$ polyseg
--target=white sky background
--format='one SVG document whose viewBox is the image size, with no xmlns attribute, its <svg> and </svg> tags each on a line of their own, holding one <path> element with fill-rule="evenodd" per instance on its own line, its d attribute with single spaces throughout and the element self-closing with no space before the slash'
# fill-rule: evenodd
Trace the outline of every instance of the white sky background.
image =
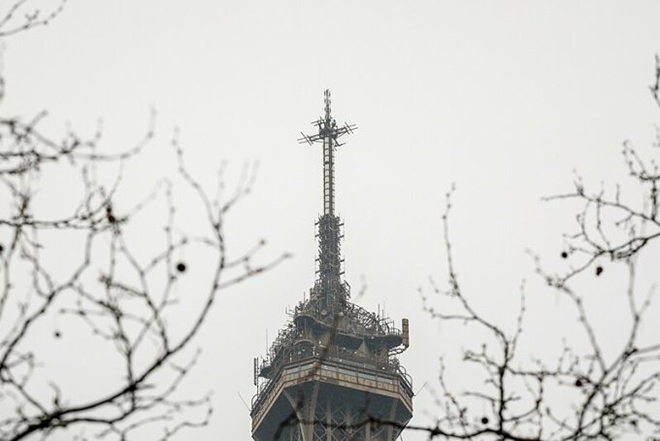
<svg viewBox="0 0 660 441">
<path fill-rule="evenodd" d="M 430 383 L 415 400 L 417 425 L 425 423 L 434 410 L 429 390 L 434 386 L 440 354 L 450 355 L 462 333 L 439 326 L 422 312 L 418 289 L 432 276 L 441 283 L 446 278 L 441 222 L 445 192 L 456 182 L 452 226 L 457 266 L 467 294 L 487 316 L 506 324 L 516 313 L 519 283 L 527 278 L 530 308 L 547 312 L 528 326 L 539 328 L 544 342 L 556 340 L 574 319 L 561 299 L 543 288 L 524 249 L 536 250 L 551 265 L 560 265 L 561 233 L 573 230 L 573 205 L 540 202 L 542 196 L 569 190 L 575 168 L 593 185 L 626 179 L 620 145 L 627 138 L 648 154 L 658 114 L 647 87 L 653 79 L 654 55 L 660 51 L 660 2 L 511 2 L 419 1 L 256 1 L 72 0 L 53 24 L 7 39 L 3 62 L 7 85 L 3 114 L 31 115 L 45 108 L 50 112 L 49 126 L 58 131 L 69 122 L 78 132 L 91 134 L 99 117 L 104 120 L 104 145 L 110 152 L 129 148 L 144 132 L 152 105 L 157 111 L 157 133 L 149 154 L 152 162 L 134 171 L 128 183 L 144 193 L 152 182 L 173 172 L 167 146 L 176 125 L 192 172 L 211 188 L 219 163 L 228 161 L 231 183 L 247 159 L 260 161 L 255 191 L 232 213 L 227 234 L 236 250 L 245 250 L 261 236 L 269 241 L 263 260 L 289 250 L 295 256 L 272 272 L 223 293 L 198 343 L 205 355 L 184 386 L 191 397 L 213 388 L 215 412 L 211 425 L 195 433 L 184 432 L 179 439 L 248 440 L 251 420 L 237 393 L 249 401 L 252 395 L 252 357 L 266 353 L 266 334 L 272 339 L 285 320 L 284 307 L 293 306 L 313 284 L 316 252 L 313 223 L 321 209 L 321 147 L 296 144 L 300 131 L 314 132 L 309 123 L 321 114 L 323 89 L 331 88 L 335 118 L 360 126 L 337 155 L 337 206 L 345 224 L 346 277 L 357 293 L 363 276 L 368 287 L 360 303 L 374 311 L 379 302 L 398 323 L 403 316 L 411 319 L 412 347 L 401 357 L 417 388 Z M 590 280 L 595 293 L 620 282 L 606 264 L 603 278 Z M 615 320 L 615 308 L 601 311 L 605 322 Z M 66 335 L 56 343 L 45 333 L 42 345 L 66 344 Z M 422 440 L 424 436 L 409 434 L 404 440 Z"/>
</svg>

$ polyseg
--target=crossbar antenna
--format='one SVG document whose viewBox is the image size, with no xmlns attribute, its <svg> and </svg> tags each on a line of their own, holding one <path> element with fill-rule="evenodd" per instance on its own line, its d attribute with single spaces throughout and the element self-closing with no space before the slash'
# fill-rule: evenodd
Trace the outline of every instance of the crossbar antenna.
<svg viewBox="0 0 660 441">
<path fill-rule="evenodd" d="M 307 135 L 303 133 L 298 142 L 312 145 L 316 143 L 322 144 L 323 150 L 323 215 L 319 217 L 317 224 L 318 230 L 319 248 L 318 267 L 317 271 L 320 291 L 323 305 L 330 311 L 342 308 L 336 302 L 347 300 L 348 292 L 343 286 L 341 279 L 342 272 L 341 268 L 342 260 L 340 250 L 341 231 L 342 224 L 339 217 L 335 215 L 335 157 L 336 148 L 342 145 L 338 140 L 342 136 L 353 133 L 357 126 L 346 123 L 339 127 L 331 113 L 331 95 L 329 90 L 324 90 L 324 116 L 311 123 L 318 128 L 318 133 Z"/>
</svg>

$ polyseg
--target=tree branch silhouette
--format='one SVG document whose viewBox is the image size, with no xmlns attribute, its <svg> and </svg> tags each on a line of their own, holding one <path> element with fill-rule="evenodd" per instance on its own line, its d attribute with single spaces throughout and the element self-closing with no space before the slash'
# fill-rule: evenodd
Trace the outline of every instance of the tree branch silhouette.
<svg viewBox="0 0 660 441">
<path fill-rule="evenodd" d="M 483 374 L 483 382 L 475 380 L 465 389 L 455 390 L 446 376 L 443 359 L 440 371 L 440 394 L 435 398 L 438 405 L 436 425 L 425 429 L 431 439 L 559 440 L 619 439 L 625 436 L 656 436 L 660 431 L 660 421 L 654 408 L 660 398 L 660 338 L 642 334 L 643 325 L 652 320 L 648 313 L 652 305 L 655 285 L 644 293 L 637 285 L 640 260 L 650 258 L 647 249 L 657 250 L 660 234 L 660 219 L 658 215 L 658 188 L 660 173 L 655 160 L 644 160 L 628 141 L 623 146 L 623 156 L 632 189 L 625 198 L 620 184 L 611 193 L 602 188 L 596 191 L 589 190 L 580 177 L 576 177 L 572 192 L 544 198 L 549 201 L 580 201 L 583 207 L 576 217 L 577 232 L 565 235 L 565 249 L 560 256 L 569 264 L 569 270 L 557 273 L 548 271 L 537 255 L 532 254 L 537 273 L 548 286 L 571 304 L 587 345 L 585 349 L 565 342 L 561 354 L 556 360 L 532 359 L 517 343 L 531 328 L 526 322 L 525 287 L 521 287 L 520 311 L 513 331 L 484 317 L 463 290 L 457 272 L 450 232 L 451 190 L 448 194 L 443 221 L 445 247 L 447 254 L 448 282 L 444 288 L 431 281 L 432 291 L 439 296 L 439 306 L 420 290 L 425 309 L 432 317 L 448 325 L 456 323 L 481 333 L 483 341 L 480 347 L 463 350 L 462 363 L 473 366 Z M 619 345 L 606 340 L 592 319 L 594 290 L 589 288 L 589 277 L 599 277 L 604 273 L 603 260 L 625 268 L 626 285 L 621 293 L 627 306 L 615 320 L 625 338 Z M 660 60 L 656 57 L 655 81 L 650 89 L 659 108 Z"/>
<path fill-rule="evenodd" d="M 182 398 L 181 386 L 202 353 L 192 345 L 221 292 L 279 264 L 287 255 L 264 261 L 257 256 L 266 244 L 262 239 L 245 252 L 230 253 L 226 244 L 225 221 L 235 205 L 250 193 L 256 172 L 249 166 L 232 194 L 212 197 L 185 166 L 183 150 L 176 135 L 170 152 L 178 172 L 158 181 L 149 192 L 127 184 L 128 169 L 154 140 L 155 112 L 151 116 L 143 137 L 132 146 L 118 151 L 103 148 L 101 128 L 87 139 L 70 130 L 60 137 L 45 128 L 46 111 L 29 118 L 0 116 L 0 192 L 7 203 L 0 213 L 0 439 L 10 441 L 39 437 L 45 439 L 57 432 L 78 433 L 81 440 L 89 430 L 94 438 L 124 440 L 139 436 L 140 429 L 153 424 L 161 428 L 163 441 L 184 429 L 207 425 L 213 411 L 209 395 L 193 399 Z M 101 357 L 116 376 L 84 393 L 58 381 L 47 337 L 54 322 L 53 341 L 70 341 L 63 355 L 71 366 Z M 65 0 L 49 13 L 29 8 L 31 1 L 20 0 L 12 4 L 0 21 L 0 39 L 47 23 L 61 13 Z M 180 211 L 196 210 L 202 213 L 205 225 L 188 232 Z M 189 285 L 192 277 L 203 290 L 183 298 L 180 291 Z M 65 323 L 75 331 L 64 336 L 57 323 Z M 91 379 L 100 366 L 89 362 Z M 224 186 L 224 175 L 219 175 L 219 187 Z M 181 202 L 182 191 L 192 195 Z"/>
</svg>

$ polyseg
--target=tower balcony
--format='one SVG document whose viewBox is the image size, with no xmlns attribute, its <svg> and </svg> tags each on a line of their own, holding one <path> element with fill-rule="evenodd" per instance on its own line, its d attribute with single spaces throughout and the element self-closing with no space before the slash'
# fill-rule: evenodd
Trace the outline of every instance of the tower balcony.
<svg viewBox="0 0 660 441">
<path fill-rule="evenodd" d="M 272 441 L 277 433 L 283 433 L 285 428 L 296 433 L 296 437 L 288 436 L 281 439 L 299 439 L 303 441 L 326 438 L 312 438 L 311 432 L 344 431 L 356 434 L 373 432 L 371 436 L 356 436 L 352 439 L 394 440 L 398 434 L 411 418 L 413 390 L 410 378 L 398 363 L 375 363 L 371 360 L 359 360 L 355 357 L 348 358 L 334 347 L 321 353 L 312 353 L 300 358 L 292 357 L 291 361 L 278 370 L 253 401 L 251 413 L 253 438 L 259 441 Z M 341 419 L 333 413 L 334 423 L 318 413 L 321 406 L 341 410 Z M 346 403 L 352 403 L 350 408 L 346 408 Z M 378 430 L 381 436 L 373 436 Z"/>
</svg>

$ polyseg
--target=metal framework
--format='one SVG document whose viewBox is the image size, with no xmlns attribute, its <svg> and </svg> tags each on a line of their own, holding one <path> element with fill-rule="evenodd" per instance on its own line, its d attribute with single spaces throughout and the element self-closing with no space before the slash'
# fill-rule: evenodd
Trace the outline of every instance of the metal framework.
<svg viewBox="0 0 660 441">
<path fill-rule="evenodd" d="M 324 95 L 324 105 L 325 115 L 312 123 L 318 130 L 318 134 L 306 135 L 301 132 L 302 137 L 298 139 L 298 143 L 306 143 L 310 145 L 321 143 L 323 147 L 323 214 L 316 223 L 318 231 L 319 249 L 317 273 L 318 278 L 316 283 L 317 291 L 321 296 L 320 301 L 327 312 L 332 313 L 340 311 L 349 297 L 349 291 L 341 279 L 343 273 L 341 253 L 342 225 L 339 217 L 335 215 L 335 157 L 336 148 L 343 145 L 337 140 L 344 135 L 351 134 L 358 127 L 346 123 L 342 126 L 338 126 L 331 114 L 331 103 L 330 90 L 325 90 Z"/>
<path fill-rule="evenodd" d="M 350 301 L 350 285 L 342 279 L 341 241 L 343 224 L 335 213 L 335 166 L 334 157 L 340 136 L 353 133 L 355 125 L 338 126 L 331 114 L 330 91 L 324 93 L 325 115 L 313 123 L 318 129 L 318 134 L 302 136 L 298 141 L 311 144 L 320 143 L 323 147 L 323 214 L 317 219 L 319 250 L 316 280 L 308 298 L 289 311 L 291 319 L 278 334 L 266 357 L 254 363 L 256 393 L 252 403 L 252 438 L 257 441 L 394 441 L 412 416 L 412 381 L 396 357 L 409 346 L 408 319 L 402 319 L 402 330 L 397 329 L 391 319 L 366 310 Z"/>
</svg>

